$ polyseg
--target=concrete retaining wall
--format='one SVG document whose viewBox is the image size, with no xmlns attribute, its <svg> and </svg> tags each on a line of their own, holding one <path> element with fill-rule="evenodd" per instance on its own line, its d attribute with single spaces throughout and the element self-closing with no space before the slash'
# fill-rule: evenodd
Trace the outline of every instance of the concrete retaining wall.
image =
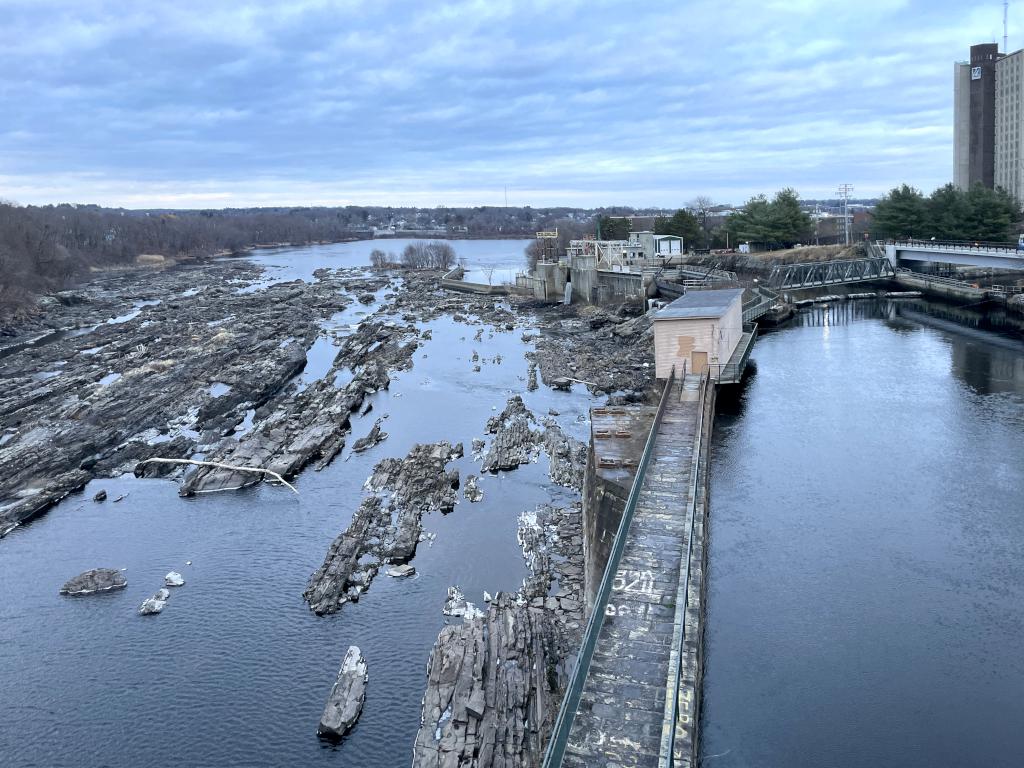
<svg viewBox="0 0 1024 768">
<path fill-rule="evenodd" d="M 507 295 L 509 291 L 507 287 L 503 285 L 492 285 L 449 279 L 442 279 L 441 283 L 441 287 L 446 289 L 469 293 L 488 295 Z"/>
</svg>

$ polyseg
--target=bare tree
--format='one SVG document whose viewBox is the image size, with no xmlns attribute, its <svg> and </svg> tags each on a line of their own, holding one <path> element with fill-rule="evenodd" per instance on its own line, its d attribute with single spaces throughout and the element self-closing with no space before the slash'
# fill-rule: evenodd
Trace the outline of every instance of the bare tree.
<svg viewBox="0 0 1024 768">
<path fill-rule="evenodd" d="M 710 236 L 710 230 L 708 222 L 710 211 L 714 204 L 713 200 L 710 197 L 701 195 L 694 198 L 687 204 L 687 208 L 697 219 L 701 227 L 704 237 L 704 247 L 708 247 L 711 241 Z"/>
</svg>

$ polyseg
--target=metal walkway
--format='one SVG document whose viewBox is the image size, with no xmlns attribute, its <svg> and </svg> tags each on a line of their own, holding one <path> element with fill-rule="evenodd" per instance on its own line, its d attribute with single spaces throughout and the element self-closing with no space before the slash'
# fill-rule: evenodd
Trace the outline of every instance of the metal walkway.
<svg viewBox="0 0 1024 768">
<path fill-rule="evenodd" d="M 672 766 L 679 713 L 681 666 L 685 652 L 683 634 L 690 572 L 692 536 L 696 510 L 698 461 L 708 376 L 690 376 L 678 383 L 674 375 L 669 379 L 629 497 L 583 642 L 580 655 L 545 756 L 544 766 Z"/>
</svg>

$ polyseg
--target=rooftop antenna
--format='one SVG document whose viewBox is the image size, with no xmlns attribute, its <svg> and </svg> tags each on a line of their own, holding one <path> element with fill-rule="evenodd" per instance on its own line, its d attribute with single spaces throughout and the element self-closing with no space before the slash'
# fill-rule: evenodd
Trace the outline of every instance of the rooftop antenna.
<svg viewBox="0 0 1024 768">
<path fill-rule="evenodd" d="M 1008 54 L 1008 42 L 1007 30 L 1008 26 L 1007 22 L 1008 16 L 1008 0 L 1004 0 L 1003 5 L 1003 54 Z"/>
</svg>

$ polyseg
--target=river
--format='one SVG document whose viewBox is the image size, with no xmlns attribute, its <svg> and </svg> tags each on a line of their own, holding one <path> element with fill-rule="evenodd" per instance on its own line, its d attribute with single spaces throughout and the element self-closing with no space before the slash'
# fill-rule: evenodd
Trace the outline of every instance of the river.
<svg viewBox="0 0 1024 768">
<path fill-rule="evenodd" d="M 1024 346 L 1018 338 L 963 328 L 932 316 L 927 305 L 853 302 L 802 314 L 786 329 L 759 337 L 753 356 L 757 367 L 735 394 L 720 395 L 712 450 L 709 570 L 702 733 L 704 768 L 830 766 L 1020 766 L 1024 760 L 1024 407 Z"/>
<path fill-rule="evenodd" d="M 565 431 L 586 440 L 591 399 L 586 390 L 525 392 L 528 344 L 520 339 L 524 331 L 484 333 L 481 341 L 472 340 L 478 328 L 444 316 L 428 323 L 434 336 L 416 351 L 412 370 L 398 373 L 389 390 L 371 395 L 372 413 L 354 420 L 349 445 L 385 413 L 388 440 L 360 455 L 347 448 L 323 471 L 306 470 L 295 481 L 300 495 L 269 485 L 181 500 L 174 482 L 131 478 L 96 481 L 0 542 L 0 763 L 6 768 L 34 766 L 409 766 L 430 649 L 446 620 L 441 611 L 449 585 L 458 584 L 479 606 L 483 591 L 516 590 L 527 572 L 516 537 L 518 515 L 546 502 L 570 503 L 573 495 L 548 481 L 545 461 L 479 480 L 484 499 L 473 505 L 462 499 L 451 514 L 425 516 L 423 528 L 437 538 L 418 547 L 414 579 L 395 580 L 381 572 L 363 598 L 331 616 L 315 617 L 301 598 L 308 577 L 321 563 L 332 539 L 347 527 L 374 463 L 387 456 L 403 457 L 415 442 L 463 441 L 467 455 L 454 463 L 462 477 L 479 471 L 469 446 L 515 391 L 539 417 L 555 409 Z M 367 697 L 360 722 L 339 746 L 319 741 L 315 728 L 348 645 L 360 645 L 370 667 Z M 252 259 L 267 268 L 263 282 L 311 278 L 315 268 L 365 265 L 374 243 L 363 242 L 258 252 Z M 126 568 L 127 589 L 80 600 L 58 596 L 59 585 L 78 572 L 98 566 Z M 472 264 L 504 264 L 525 245 L 516 241 L 455 241 L 451 245 Z M 328 336 L 377 306 L 356 305 L 309 350 L 309 367 L 296 384 L 326 371 L 335 350 Z M 187 578 L 159 617 L 139 617 L 135 610 L 173 568 Z M 96 504 L 90 499 L 101 488 L 123 502 Z M 471 372 L 474 349 L 483 357 L 480 373 Z"/>
</svg>

